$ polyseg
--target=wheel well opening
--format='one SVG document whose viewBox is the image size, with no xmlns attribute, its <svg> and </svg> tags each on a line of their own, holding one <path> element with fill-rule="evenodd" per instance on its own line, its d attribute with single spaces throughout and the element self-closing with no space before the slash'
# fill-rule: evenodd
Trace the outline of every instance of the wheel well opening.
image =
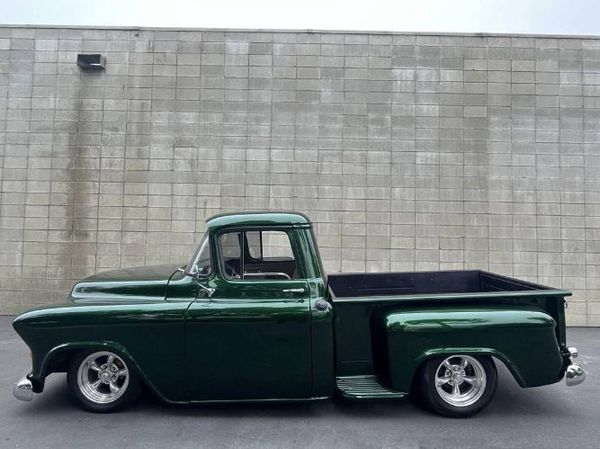
<svg viewBox="0 0 600 449">
<path fill-rule="evenodd" d="M 49 362 L 47 369 L 47 374 L 59 372 L 66 372 L 72 359 L 78 354 L 85 350 L 80 348 L 74 348 L 72 349 L 66 349 L 59 352 L 53 355 Z"/>
<path fill-rule="evenodd" d="M 421 360 L 414 370 L 411 381 L 410 393 L 413 394 L 419 386 L 419 382 L 422 378 L 422 373 L 426 363 L 433 359 L 438 358 L 443 358 L 448 356 L 450 354 L 433 354 Z M 475 357 L 485 357 L 490 359 L 496 366 L 500 363 L 508 369 L 508 366 L 500 359 L 491 354 L 487 353 L 477 354 L 469 354 L 467 351 L 466 355 L 472 355 Z"/>
</svg>

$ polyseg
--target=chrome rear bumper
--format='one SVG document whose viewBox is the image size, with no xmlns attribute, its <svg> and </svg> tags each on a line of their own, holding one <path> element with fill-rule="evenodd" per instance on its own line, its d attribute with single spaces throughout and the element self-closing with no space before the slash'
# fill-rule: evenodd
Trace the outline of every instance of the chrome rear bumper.
<svg viewBox="0 0 600 449">
<path fill-rule="evenodd" d="M 585 373 L 584 369 L 578 363 L 573 363 L 567 367 L 565 377 L 567 386 L 573 386 L 577 385 L 581 383 L 585 380 Z M 568 350 L 572 359 L 578 357 L 578 350 L 573 347 L 569 347 Z"/>
<path fill-rule="evenodd" d="M 13 395 L 18 399 L 24 401 L 32 401 L 33 397 L 33 387 L 31 381 L 25 376 L 15 383 L 13 389 Z"/>
</svg>

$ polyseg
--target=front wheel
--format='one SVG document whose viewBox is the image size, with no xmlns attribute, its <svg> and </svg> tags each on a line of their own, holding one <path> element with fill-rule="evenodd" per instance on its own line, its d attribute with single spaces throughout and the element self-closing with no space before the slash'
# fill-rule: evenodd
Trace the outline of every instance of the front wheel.
<svg viewBox="0 0 600 449">
<path fill-rule="evenodd" d="M 498 380 L 496 367 L 492 359 L 487 356 L 452 355 L 429 359 L 423 367 L 419 391 L 424 404 L 431 410 L 442 415 L 456 418 L 472 416 L 485 408 L 491 401 L 496 390 Z"/>
<path fill-rule="evenodd" d="M 71 362 L 67 374 L 67 380 L 70 391 L 77 404 L 88 411 L 97 412 L 110 412 L 124 407 L 132 403 L 139 395 L 141 391 L 141 385 L 139 379 L 124 360 L 118 355 L 109 351 L 100 351 L 94 352 L 89 351 L 79 353 Z"/>
</svg>

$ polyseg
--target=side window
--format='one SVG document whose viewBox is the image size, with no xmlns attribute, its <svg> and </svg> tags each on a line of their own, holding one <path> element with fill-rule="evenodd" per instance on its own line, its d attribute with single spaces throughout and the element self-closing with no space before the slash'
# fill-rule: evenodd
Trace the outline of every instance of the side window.
<svg viewBox="0 0 600 449">
<path fill-rule="evenodd" d="M 286 231 L 274 230 L 254 230 L 243 232 L 238 231 L 221 234 L 219 238 L 219 243 L 222 260 L 222 268 L 225 276 L 231 279 L 242 279 L 250 281 L 281 280 L 299 279 L 299 275 L 289 235 Z"/>
<path fill-rule="evenodd" d="M 219 238 L 220 253 L 223 260 L 223 268 L 226 276 L 230 278 L 240 278 L 242 272 L 241 268 L 242 264 L 241 239 L 241 232 L 231 232 L 222 234 Z"/>
</svg>

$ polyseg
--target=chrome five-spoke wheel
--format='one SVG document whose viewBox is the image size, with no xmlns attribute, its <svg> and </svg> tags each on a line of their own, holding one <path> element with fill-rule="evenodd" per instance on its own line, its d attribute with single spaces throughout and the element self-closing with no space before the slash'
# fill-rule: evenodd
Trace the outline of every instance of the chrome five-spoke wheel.
<svg viewBox="0 0 600 449">
<path fill-rule="evenodd" d="M 89 400 L 100 404 L 104 404 L 113 402 L 122 396 L 126 390 L 129 382 L 129 371 L 123 360 L 115 354 L 105 351 L 93 353 L 86 357 L 80 365 L 78 370 L 77 381 L 82 394 Z"/>
<path fill-rule="evenodd" d="M 123 357 L 113 352 L 103 350 L 101 351 L 85 351 L 77 354 L 71 362 L 67 375 L 67 379 L 72 395 L 79 405 L 87 410 L 95 412 L 108 412 L 128 405 L 138 397 L 141 387 L 140 381 Z"/>
<path fill-rule="evenodd" d="M 479 412 L 489 404 L 495 392 L 497 384 L 497 373 L 495 365 L 491 357 L 483 355 L 452 354 L 431 358 L 424 363 L 420 371 L 421 375 L 417 383 L 419 396 L 423 405 L 435 412 L 450 417 L 467 417 Z"/>
<path fill-rule="evenodd" d="M 436 374 L 435 384 L 438 395 L 446 402 L 451 405 L 458 407 L 465 407 L 474 404 L 484 393 L 487 382 L 487 377 L 483 366 L 478 360 L 473 357 L 465 355 L 448 357 L 439 364 Z"/>
</svg>

